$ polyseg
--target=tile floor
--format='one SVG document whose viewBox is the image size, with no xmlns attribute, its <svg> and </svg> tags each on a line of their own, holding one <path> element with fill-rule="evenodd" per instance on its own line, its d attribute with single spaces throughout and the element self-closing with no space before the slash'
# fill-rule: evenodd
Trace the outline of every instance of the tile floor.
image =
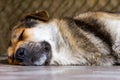
<svg viewBox="0 0 120 80">
<path fill-rule="evenodd" d="M 120 66 L 103 67 L 97 66 L 89 67 L 91 66 L 20 66 L 10 65 L 5 62 L 3 62 L 4 58 L 5 57 L 1 57 L 0 60 L 1 58 L 0 65 L 0 80 L 120 80 Z"/>
</svg>

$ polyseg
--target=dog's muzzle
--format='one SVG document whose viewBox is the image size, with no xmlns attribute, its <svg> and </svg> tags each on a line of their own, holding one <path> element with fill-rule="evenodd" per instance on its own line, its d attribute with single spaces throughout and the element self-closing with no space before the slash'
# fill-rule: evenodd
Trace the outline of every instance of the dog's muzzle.
<svg viewBox="0 0 120 80">
<path fill-rule="evenodd" d="M 49 65 L 52 54 L 51 53 L 51 47 L 49 43 L 45 41 L 41 42 L 29 42 L 25 44 L 23 44 L 25 45 L 17 49 L 16 54 L 14 56 L 17 62 L 23 65 Z"/>
</svg>

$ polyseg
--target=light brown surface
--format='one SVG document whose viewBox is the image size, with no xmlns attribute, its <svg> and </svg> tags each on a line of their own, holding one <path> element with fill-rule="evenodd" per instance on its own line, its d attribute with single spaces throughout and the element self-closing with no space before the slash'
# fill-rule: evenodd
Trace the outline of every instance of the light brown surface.
<svg viewBox="0 0 120 80">
<path fill-rule="evenodd" d="M 93 67 L 87 66 L 21 66 L 9 65 L 4 63 L 0 63 L 0 80 L 120 80 L 120 66 L 103 67 L 97 66 L 91 66 Z M 5 58 L 0 58 L 3 59 Z"/>
</svg>

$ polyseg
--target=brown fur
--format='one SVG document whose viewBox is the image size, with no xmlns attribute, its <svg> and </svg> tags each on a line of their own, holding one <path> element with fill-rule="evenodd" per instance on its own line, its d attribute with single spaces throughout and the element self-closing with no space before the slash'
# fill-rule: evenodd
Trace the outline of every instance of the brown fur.
<svg viewBox="0 0 120 80">
<path fill-rule="evenodd" d="M 26 16 L 16 25 L 12 32 L 11 39 L 11 44 L 8 49 L 8 59 L 10 64 L 20 64 L 14 58 L 14 56 L 18 48 L 22 46 L 28 42 L 25 41 L 34 41 L 34 36 L 32 32 L 36 25 L 39 24 L 43 25 L 53 23 L 51 22 L 55 23 L 57 30 L 58 28 L 58 33 L 52 35 L 57 35 L 57 37 L 59 33 L 59 37 L 55 38 L 56 44 L 57 45 L 55 49 L 57 49 L 54 51 L 58 51 L 59 59 L 56 57 L 55 59 L 56 54 L 52 52 L 52 57 L 53 57 L 50 63 L 50 65 L 114 65 L 115 63 L 119 63 L 119 57 L 117 56 L 119 53 L 112 49 L 112 45 L 113 47 L 115 40 L 114 42 L 113 36 L 106 28 L 106 19 L 111 20 L 120 20 L 120 18 L 118 14 L 107 13 L 101 12 L 93 12 L 83 13 L 73 18 L 69 18 L 65 17 L 65 18 L 49 20 L 49 18 L 46 12 L 44 11 L 40 11 L 42 12 L 33 13 Z M 66 55 L 70 56 L 66 58 L 66 62 L 61 60 L 65 55 Z M 67 61 L 67 58 L 71 60 Z M 105 23 L 104 24 L 104 19 L 105 21 Z M 41 36 L 40 34 L 40 36 L 39 39 Z M 66 50 L 66 54 L 65 52 Z"/>
</svg>

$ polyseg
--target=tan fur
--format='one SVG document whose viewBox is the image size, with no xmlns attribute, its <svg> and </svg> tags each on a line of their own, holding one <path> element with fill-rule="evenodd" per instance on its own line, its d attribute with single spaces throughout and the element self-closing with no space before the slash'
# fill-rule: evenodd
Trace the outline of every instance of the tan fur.
<svg viewBox="0 0 120 80">
<path fill-rule="evenodd" d="M 114 28 L 114 22 L 113 24 L 111 23 L 113 26 L 109 26 L 107 23 L 104 28 L 103 25 L 108 22 L 109 23 L 109 20 L 118 21 L 118 25 L 119 24 L 120 18 L 118 14 L 107 13 L 103 12 L 94 12 L 82 13 L 79 15 L 71 19 L 73 20 L 84 21 L 88 24 L 93 25 L 92 20 L 97 20 L 97 21 L 100 25 L 101 26 L 100 29 L 105 31 L 111 35 L 109 36 L 112 36 L 112 46 L 109 47 L 109 45 L 93 33 L 88 31 L 83 30 L 85 29 L 79 28 L 82 26 L 76 25 L 78 24 L 73 21 L 69 21 L 71 20 L 65 18 L 61 19 L 56 19 L 48 20 L 48 16 L 45 15 L 47 15 L 45 12 L 41 13 L 37 12 L 36 15 L 33 13 L 32 14 L 27 16 L 34 18 L 38 18 L 40 20 L 35 20 L 37 23 L 36 27 L 30 28 L 22 28 L 24 27 L 17 28 L 17 27 L 13 29 L 12 35 L 11 38 L 12 45 L 8 47 L 8 56 L 10 57 L 14 56 L 16 52 L 19 47 L 24 47 L 22 46 L 30 41 L 34 41 L 35 42 L 40 41 L 44 39 L 49 40 L 47 41 L 51 44 L 52 50 L 52 56 L 51 60 L 50 65 L 103 65 L 101 66 L 108 65 L 112 65 L 116 62 L 118 62 L 119 57 L 114 57 L 114 55 L 119 55 L 120 53 L 114 49 L 111 52 L 112 47 L 115 46 L 116 48 L 116 44 L 114 45 L 114 44 L 116 41 L 116 37 L 114 38 L 113 36 L 117 35 L 117 31 L 116 30 L 109 32 L 109 29 Z M 10 64 L 17 64 L 19 63 L 15 60 L 11 58 L 8 59 Z M 23 40 L 19 42 L 18 38 L 20 34 L 21 34 L 24 29 Z M 41 29 L 52 32 L 55 34 L 50 33 L 50 34 L 44 32 L 43 35 Z M 39 38 L 37 34 L 41 34 L 39 36 Z M 96 26 L 98 25 L 94 26 L 92 27 L 98 27 Z M 42 38 L 45 36 L 47 38 Z M 40 13 L 42 15 L 41 17 L 40 15 Z M 39 13 L 39 15 L 37 15 L 38 13 Z M 55 37 L 55 39 L 52 38 Z"/>
</svg>

